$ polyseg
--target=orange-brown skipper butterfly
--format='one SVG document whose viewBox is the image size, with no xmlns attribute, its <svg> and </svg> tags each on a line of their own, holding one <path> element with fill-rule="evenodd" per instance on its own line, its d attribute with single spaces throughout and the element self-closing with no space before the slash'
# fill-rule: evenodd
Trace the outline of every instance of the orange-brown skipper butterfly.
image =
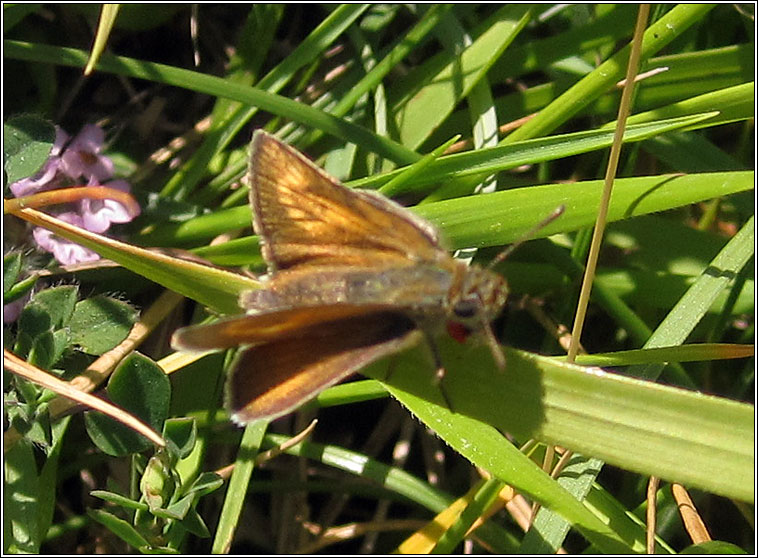
<svg viewBox="0 0 758 558">
<path fill-rule="evenodd" d="M 505 362 L 489 325 L 506 301 L 507 288 L 503 279 L 492 271 L 457 261 L 442 246 L 434 226 L 376 192 L 351 190 L 337 182 L 300 153 L 261 130 L 253 135 L 249 174 L 253 222 L 269 271 L 260 290 L 243 293 L 239 304 L 249 313 L 209 325 L 184 328 L 176 332 L 172 341 L 175 348 L 197 350 L 242 347 L 227 383 L 226 403 L 236 423 L 281 416 L 371 362 L 417 343 L 421 332 L 428 338 L 445 327 L 452 336 L 461 341 L 471 332 L 485 332 L 499 366 Z"/>
</svg>

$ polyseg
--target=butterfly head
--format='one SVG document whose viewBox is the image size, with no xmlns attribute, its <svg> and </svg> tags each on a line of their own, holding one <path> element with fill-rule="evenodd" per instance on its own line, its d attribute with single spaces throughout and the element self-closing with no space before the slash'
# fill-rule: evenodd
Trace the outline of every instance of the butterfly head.
<svg viewBox="0 0 758 558">
<path fill-rule="evenodd" d="M 471 332 L 488 328 L 491 321 L 495 319 L 500 312 L 506 301 L 508 293 L 507 284 L 501 276 L 487 269 L 483 269 L 477 266 L 465 267 L 461 266 L 460 271 L 449 293 L 448 301 L 449 317 L 447 327 L 448 331 L 455 340 L 463 341 Z"/>
</svg>

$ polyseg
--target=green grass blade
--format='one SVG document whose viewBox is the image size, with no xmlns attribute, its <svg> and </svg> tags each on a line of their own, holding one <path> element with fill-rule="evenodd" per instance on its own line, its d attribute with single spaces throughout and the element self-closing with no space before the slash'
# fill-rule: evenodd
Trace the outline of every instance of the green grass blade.
<svg viewBox="0 0 758 558">
<path fill-rule="evenodd" d="M 752 216 L 739 232 L 729 242 L 680 301 L 669 313 L 653 334 L 646 344 L 646 348 L 669 346 L 680 344 L 685 340 L 695 326 L 709 309 L 718 295 L 736 276 L 754 253 L 754 219 Z M 656 379 L 664 367 L 661 364 L 633 367 L 630 371 L 633 376 Z"/>
<path fill-rule="evenodd" d="M 564 204 L 567 208 L 561 217 L 538 232 L 537 237 L 548 236 L 557 232 L 573 231 L 589 226 L 593 223 L 602 182 L 598 180 L 565 185 L 560 184 L 522 188 L 479 196 L 436 202 L 414 208 L 414 212 L 438 225 L 453 248 L 498 245 L 516 240 L 521 233 L 543 219 L 550 210 Z M 608 216 L 609 222 L 661 211 L 712 198 L 753 189 L 754 173 L 750 171 L 723 173 L 708 173 L 681 176 L 667 175 L 616 180 Z"/>
<path fill-rule="evenodd" d="M 247 491 L 247 487 L 255 465 L 255 458 L 268 425 L 268 421 L 257 421 L 247 425 L 244 431 L 233 470 L 226 493 L 223 506 L 214 538 L 211 552 L 215 554 L 225 554 L 229 553 L 234 533 L 237 527 L 245 500 L 243 496 Z"/>
<path fill-rule="evenodd" d="M 509 143 L 547 134 L 581 110 L 623 78 L 631 46 L 627 46 L 598 67 L 594 71 L 578 82 L 543 110 L 534 118 L 508 136 L 503 143 Z M 682 4 L 675 7 L 647 29 L 644 35 L 640 59 L 645 60 L 668 44 L 711 10 L 714 5 L 686 5 Z"/>
<path fill-rule="evenodd" d="M 311 62 L 325 50 L 367 9 L 368 5 L 347 4 L 339 6 L 320 23 L 287 57 L 260 80 L 257 87 L 272 93 L 280 91 L 295 75 L 298 70 Z M 174 174 L 161 191 L 164 196 L 174 195 L 180 189 L 183 194 L 192 189 L 206 173 L 207 166 L 213 157 L 224 148 L 257 111 L 257 107 L 241 106 L 231 114 L 227 115 L 219 122 L 214 122 L 214 126 L 199 149 L 185 165 Z"/>
<path fill-rule="evenodd" d="M 642 364 L 668 362 L 682 362 L 715 360 L 725 358 L 746 358 L 754 355 L 754 347 L 750 345 L 716 344 L 698 344 L 651 348 L 644 349 L 582 355 L 577 355 L 576 364 L 596 366 L 623 366 L 635 364 Z M 564 357 L 557 357 L 558 360 L 564 361 Z"/>
<path fill-rule="evenodd" d="M 754 96 L 754 82 L 749 82 L 710 92 L 675 103 L 631 116 L 628 120 L 629 125 L 637 124 L 642 122 L 656 120 L 660 118 L 668 118 L 700 113 L 704 111 L 718 110 L 719 114 L 706 124 L 693 124 L 691 130 L 703 125 L 710 126 L 752 118 L 754 114 L 753 100 Z M 613 126 L 612 122 L 608 126 Z"/>
<path fill-rule="evenodd" d="M 500 245 L 511 242 L 543 218 L 549 210 L 563 204 L 567 206 L 564 215 L 537 233 L 538 238 L 556 233 L 577 230 L 591 225 L 594 221 L 598 193 L 602 186 L 602 181 L 587 181 L 567 185 L 561 184 L 534 186 L 426 204 L 410 209 L 440 227 L 451 249 Z M 662 211 L 713 198 L 753 189 L 755 174 L 751 171 L 693 174 L 684 176 L 668 175 L 617 179 L 609 214 L 609 222 Z M 142 241 L 154 245 L 185 245 L 206 240 L 227 231 L 248 226 L 251 218 L 249 206 L 217 211 L 213 216 L 203 216 L 173 227 L 166 228 Z M 223 246 L 204 249 L 200 252 L 205 258 L 217 253 L 223 254 L 227 265 L 261 261 L 251 237 L 230 242 Z"/>
<path fill-rule="evenodd" d="M 258 288 L 258 283 L 249 277 L 192 261 L 169 256 L 161 252 L 144 249 L 99 235 L 69 224 L 34 210 L 26 209 L 19 211 L 17 215 L 37 225 L 45 227 L 58 235 L 78 243 L 138 274 L 221 312 L 228 313 L 239 313 L 237 302 L 240 293 L 247 290 Z"/>
<path fill-rule="evenodd" d="M 533 438 L 572 449 L 626 469 L 675 481 L 748 502 L 753 500 L 753 406 L 721 398 L 576 366 L 521 352 L 507 351 L 505 372 L 497 373 L 488 347 L 455 347 L 452 342 L 441 342 L 438 347 L 447 372 L 442 384 L 456 413 L 448 409 L 441 394 L 433 385 L 433 363 L 422 351 L 413 352 L 397 364 L 390 380 L 389 390 L 416 415 L 462 454 L 508 483 L 515 483 L 508 473 L 512 468 L 499 445 L 510 445 L 506 440 L 486 442 L 492 426 L 523 439 Z M 539 493 L 542 484 L 515 484 L 518 488 L 534 495 Z M 571 521 L 577 521 L 551 501 L 541 502 Z M 475 443 L 472 437 L 473 428 L 482 428 L 482 439 Z"/>
<path fill-rule="evenodd" d="M 364 128 L 297 101 L 256 88 L 233 83 L 218 77 L 170 66 L 104 53 L 96 66 L 99 71 L 154 81 L 165 84 L 184 88 L 218 97 L 223 97 L 245 103 L 331 134 L 362 146 L 400 164 L 408 164 L 418 159 L 420 155 L 398 143 L 379 136 Z M 81 50 L 7 40 L 4 40 L 5 57 L 23 60 L 78 67 L 86 63 L 87 54 Z"/>
<path fill-rule="evenodd" d="M 454 60 L 423 82 L 424 86 L 395 108 L 395 122 L 403 144 L 415 148 L 450 114 L 457 103 L 469 93 L 474 86 L 487 72 L 512 40 L 529 20 L 530 7 L 523 5 L 513 5 L 502 8 L 491 26 Z M 433 106 L 435 111 L 429 112 L 429 106 Z"/>
<path fill-rule="evenodd" d="M 423 176 L 414 181 L 409 181 L 406 187 L 409 192 L 434 183 L 456 179 L 489 174 L 514 168 L 523 165 L 555 160 L 608 147 L 612 141 L 612 133 L 607 130 L 594 130 L 553 136 L 532 140 L 527 140 L 514 144 L 475 150 L 442 157 L 432 164 Z M 702 120 L 710 120 L 719 113 L 713 112 L 690 115 L 676 119 L 658 121 L 647 126 L 630 126 L 625 133 L 624 141 L 628 143 L 643 140 L 692 125 Z M 376 188 L 403 172 L 403 168 L 394 171 L 349 182 L 351 187 Z"/>
</svg>

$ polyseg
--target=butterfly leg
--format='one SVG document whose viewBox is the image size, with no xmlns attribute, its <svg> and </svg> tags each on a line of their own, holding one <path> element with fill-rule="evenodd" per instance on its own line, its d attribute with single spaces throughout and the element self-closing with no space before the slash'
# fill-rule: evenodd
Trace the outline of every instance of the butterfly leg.
<svg viewBox="0 0 758 558">
<path fill-rule="evenodd" d="M 505 355 L 497 340 L 490 324 L 491 323 L 485 321 L 483 325 L 483 329 L 487 343 L 491 351 L 495 364 L 500 371 L 504 370 L 506 365 L 506 360 Z"/>
<path fill-rule="evenodd" d="M 444 381 L 446 374 L 446 370 L 443 365 L 441 359 L 436 343 L 430 334 L 426 331 L 422 330 L 433 359 L 435 367 L 434 383 L 438 388 L 447 407 L 451 412 L 455 412 L 452 405 L 445 388 Z"/>
<path fill-rule="evenodd" d="M 446 375 L 446 371 L 444 367 L 436 344 L 432 336 L 424 330 L 420 329 L 422 333 L 431 354 L 435 368 L 434 378 L 433 382 L 439 389 L 445 404 L 450 411 L 454 412 L 451 402 L 444 385 L 444 379 Z M 382 379 L 383 382 L 388 382 L 396 369 L 396 358 L 391 358 L 388 364 L 387 372 Z"/>
</svg>

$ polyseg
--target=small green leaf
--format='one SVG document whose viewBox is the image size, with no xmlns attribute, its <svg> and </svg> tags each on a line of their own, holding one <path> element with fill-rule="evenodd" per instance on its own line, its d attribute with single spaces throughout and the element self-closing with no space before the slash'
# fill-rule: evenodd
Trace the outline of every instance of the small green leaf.
<svg viewBox="0 0 758 558">
<path fill-rule="evenodd" d="M 31 302 L 24 307 L 18 320 L 19 328 L 15 349 L 21 355 L 27 357 L 31 363 L 44 369 L 49 369 L 58 361 L 69 344 L 68 333 L 64 330 L 53 331 L 64 325 L 71 316 L 77 296 L 77 288 L 72 286 L 62 286 L 44 290 L 37 293 Z"/>
<path fill-rule="evenodd" d="M 170 381 L 160 368 L 150 359 L 138 353 L 133 353 L 119 365 L 110 378 L 107 389 L 108 394 L 113 403 L 133 414 L 158 431 L 168 414 L 171 392 Z M 145 438 L 121 424 L 96 412 L 86 412 L 85 417 L 85 426 L 94 443 L 105 453 L 115 456 L 121 456 L 142 451 L 150 447 L 151 443 Z"/>
<path fill-rule="evenodd" d="M 43 403 L 39 405 L 34 404 L 30 405 L 15 405 L 8 412 L 8 421 L 23 435 L 25 439 L 41 449 L 49 450 L 52 445 L 52 433 L 49 414 L 47 410 L 47 404 Z"/>
<path fill-rule="evenodd" d="M 21 397 L 23 401 L 32 405 L 20 405 L 18 408 L 18 418 L 26 422 L 30 422 L 34 420 L 32 417 L 39 397 L 42 391 L 42 388 L 23 378 L 15 377 L 15 383 L 16 391 Z M 19 430 L 23 433 L 24 429 L 28 430 L 28 425 Z"/>
<path fill-rule="evenodd" d="M 34 297 L 33 302 L 43 307 L 51 317 L 51 326 L 56 329 L 66 324 L 70 320 L 76 304 L 79 289 L 75 286 L 61 286 L 43 290 L 37 293 Z"/>
<path fill-rule="evenodd" d="M 4 304 L 9 304 L 21 298 L 33 289 L 39 277 L 36 273 L 14 284 L 4 295 Z"/>
<path fill-rule="evenodd" d="M 4 282 L 3 287 L 4 298 L 13 285 L 15 284 L 19 277 L 21 269 L 22 257 L 19 252 L 12 252 L 5 255 L 3 263 L 3 278 Z"/>
<path fill-rule="evenodd" d="M 95 490 L 90 493 L 91 496 L 99 498 L 103 500 L 123 507 L 129 509 L 144 511 L 148 511 L 148 506 L 145 504 L 126 497 L 116 493 L 102 490 Z"/>
<path fill-rule="evenodd" d="M 55 129 L 53 125 L 38 116 L 30 115 L 20 115 L 9 119 L 4 126 L 4 140 L 3 147 L 5 164 L 4 165 L 8 183 L 12 183 L 24 178 L 32 176 L 42 167 L 51 152 L 55 138 Z"/>
<path fill-rule="evenodd" d="M 52 318 L 44 307 L 38 304 L 32 302 L 26 305 L 19 316 L 18 323 L 18 332 L 14 349 L 17 354 L 22 357 L 26 357 L 31 350 L 34 342 L 37 337 L 43 333 L 51 331 L 52 327 Z"/>
<path fill-rule="evenodd" d="M 206 538 L 210 537 L 210 533 L 204 521 L 194 508 L 189 508 L 185 517 L 180 523 L 182 527 L 183 527 L 195 535 L 202 538 Z"/>
<path fill-rule="evenodd" d="M 722 541 L 714 541 L 716 540 L 691 545 L 680 552 L 680 554 L 703 554 L 712 555 L 735 554 L 747 554 L 747 552 L 734 544 Z"/>
<path fill-rule="evenodd" d="M 70 344 L 69 334 L 66 328 L 64 328 L 53 332 L 54 343 L 53 348 L 53 358 L 54 356 L 53 364 L 57 364 Z"/>
<path fill-rule="evenodd" d="M 170 381 L 161 368 L 150 359 L 138 353 L 134 353 L 121 363 L 109 380 L 108 391 L 112 401 L 139 417 L 154 428 L 160 429 L 168 413 L 171 391 Z"/>
<path fill-rule="evenodd" d="M 86 430 L 95 445 L 106 454 L 116 457 L 123 456 L 143 451 L 149 448 L 151 444 L 148 440 L 119 423 L 96 412 L 86 412 L 84 416 Z"/>
<path fill-rule="evenodd" d="M 32 346 L 28 354 L 27 361 L 44 370 L 51 370 L 60 359 L 69 345 L 68 332 L 64 329 L 56 331 L 46 331 L 37 336 L 33 341 Z"/>
<path fill-rule="evenodd" d="M 187 491 L 187 495 L 194 494 L 199 498 L 208 494 L 216 490 L 223 485 L 224 481 L 217 473 L 211 472 L 205 472 L 199 476 Z"/>
<path fill-rule="evenodd" d="M 52 319 L 46 308 L 33 301 L 26 305 L 19 317 L 18 323 L 19 327 L 19 333 L 24 333 L 33 339 L 38 335 L 44 332 L 51 330 L 52 326 Z"/>
<path fill-rule="evenodd" d="M 178 501 L 172 504 L 165 509 L 159 510 L 154 510 L 153 512 L 156 516 L 169 518 L 181 521 L 186 517 L 191 508 L 192 502 L 192 497 L 185 496 Z"/>
<path fill-rule="evenodd" d="M 181 417 L 183 418 L 174 418 L 166 420 L 163 431 L 163 437 L 167 441 L 169 450 L 173 456 L 182 459 L 186 458 L 192 451 L 195 445 L 197 430 L 196 422 L 194 418 Z"/>
<path fill-rule="evenodd" d="M 46 371 L 51 368 L 55 358 L 56 348 L 55 338 L 52 331 L 46 331 L 41 333 L 33 340 L 32 345 L 27 357 L 28 362 Z"/>
<path fill-rule="evenodd" d="M 110 513 L 103 510 L 95 510 L 91 509 L 86 512 L 91 518 L 97 521 L 106 527 L 113 533 L 127 543 L 136 548 L 147 547 L 151 547 L 148 542 L 134 527 L 124 520 Z"/>
<path fill-rule="evenodd" d="M 3 506 L 4 536 L 4 545 L 10 553 L 35 553 L 39 552 L 40 541 L 37 537 L 37 516 L 40 504 L 40 498 L 44 496 L 39 493 L 39 481 L 33 448 L 30 443 L 24 440 L 20 440 L 5 453 L 4 473 L 5 477 L 5 488 Z"/>
<path fill-rule="evenodd" d="M 69 324 L 72 342 L 78 345 L 83 352 L 94 355 L 100 355 L 116 346 L 126 338 L 137 318 L 137 311 L 126 303 L 112 298 L 100 295 L 80 302 L 76 305 Z"/>
</svg>

